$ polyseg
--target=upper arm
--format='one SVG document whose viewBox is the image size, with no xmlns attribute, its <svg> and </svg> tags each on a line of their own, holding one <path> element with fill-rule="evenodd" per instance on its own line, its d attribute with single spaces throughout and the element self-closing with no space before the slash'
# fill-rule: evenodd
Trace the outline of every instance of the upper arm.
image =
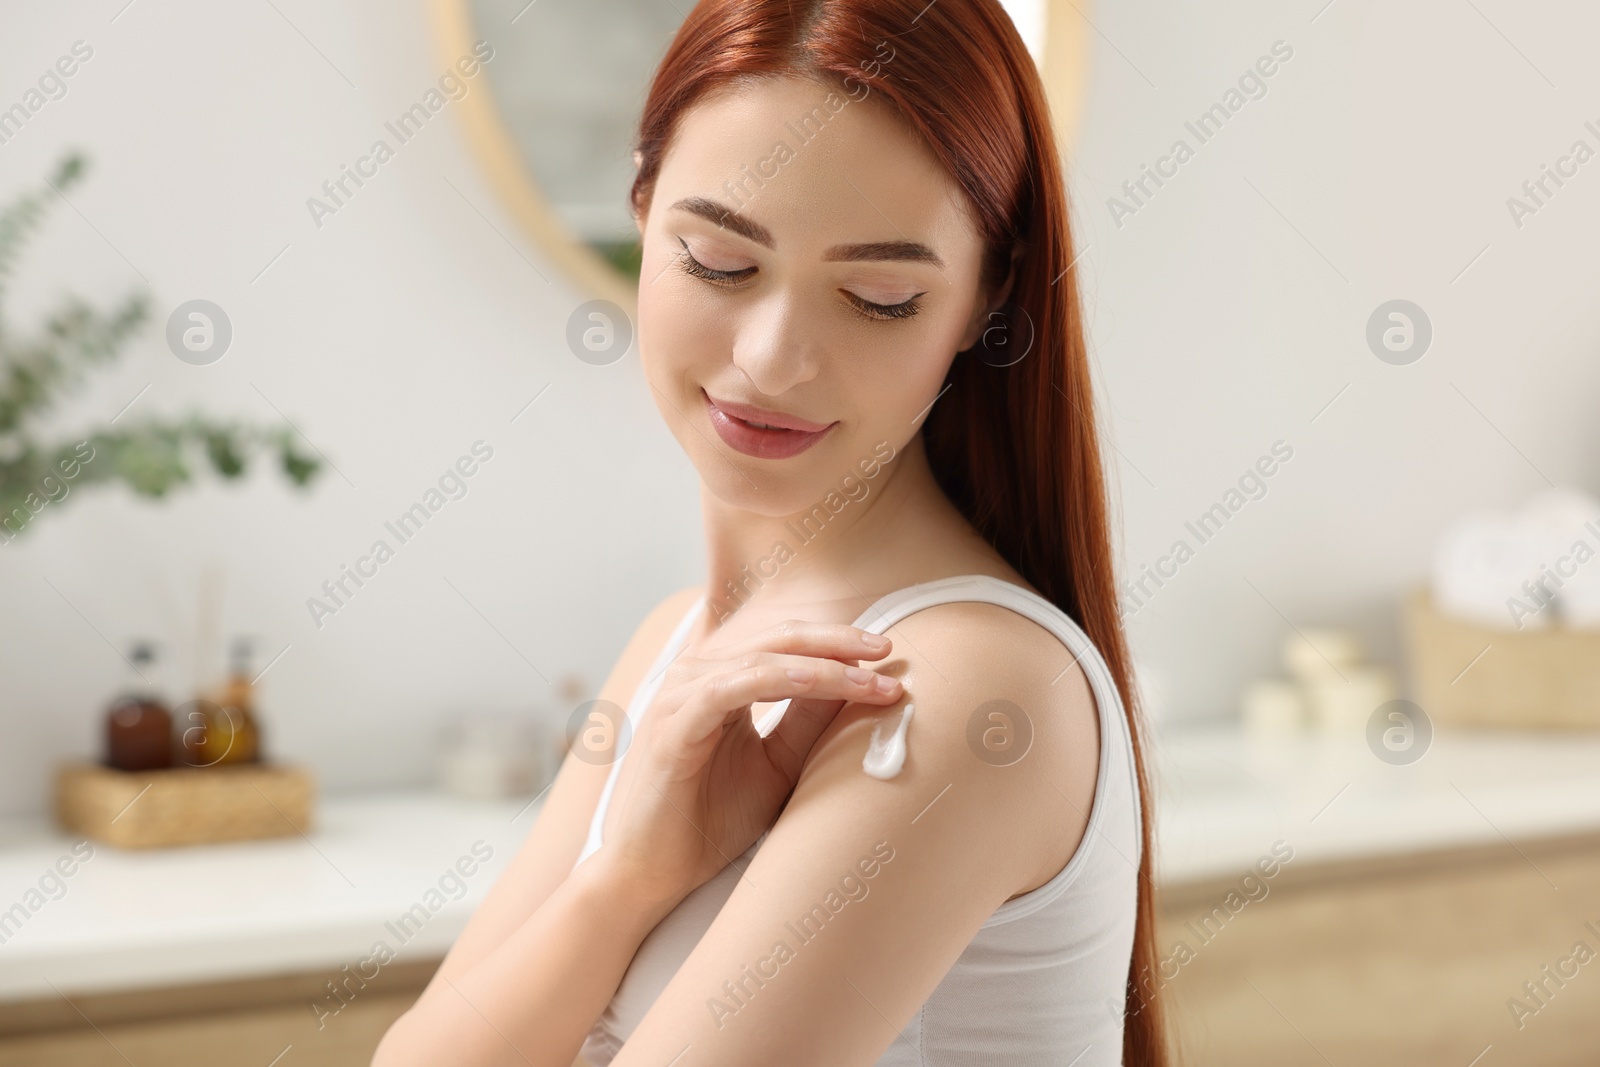
<svg viewBox="0 0 1600 1067">
<path fill-rule="evenodd" d="M 1014 612 L 988 605 L 950 604 L 922 610 L 889 630 L 895 654 L 879 668 L 902 675 L 908 696 L 892 708 L 847 704 L 817 742 L 788 803 L 719 914 L 615 1060 L 615 1067 L 668 1061 L 688 1047 L 677 1067 L 752 1063 L 872 1064 L 895 1039 L 998 905 L 1060 870 L 1083 832 L 1094 787 L 1098 736 L 1092 694 L 1068 651 L 1047 631 Z M 985 706 L 998 699 L 1017 706 L 1030 722 L 1031 742 L 1014 762 L 982 757 L 970 739 L 973 719 L 987 726 Z M 861 767 L 875 718 L 897 716 L 906 701 L 915 703 L 904 768 L 889 781 L 869 777 Z"/>
<path fill-rule="evenodd" d="M 522 846 L 488 892 L 437 972 L 452 977 L 475 965 L 520 926 L 571 872 L 581 849 L 611 766 L 582 761 L 569 752 L 563 761 L 537 817 Z M 625 708 L 641 679 L 701 590 L 688 587 L 665 599 L 650 612 L 632 635 L 597 696 Z"/>
</svg>

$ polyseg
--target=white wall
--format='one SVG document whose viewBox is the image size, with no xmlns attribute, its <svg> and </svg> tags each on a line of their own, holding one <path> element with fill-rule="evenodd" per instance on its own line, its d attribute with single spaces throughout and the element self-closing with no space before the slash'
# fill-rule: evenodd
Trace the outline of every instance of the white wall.
<svg viewBox="0 0 1600 1067">
<path fill-rule="evenodd" d="M 0 197 L 34 185 L 72 144 L 91 152 L 93 173 L 53 215 L 22 266 L 10 321 L 29 326 L 65 290 L 107 305 L 147 278 L 159 315 L 113 373 L 103 374 L 63 418 L 63 428 L 101 424 L 152 382 L 123 420 L 202 402 L 208 413 L 274 423 L 276 404 L 350 479 L 329 471 L 306 496 L 265 472 L 241 485 L 206 479 L 157 506 L 115 489 L 48 506 L 23 538 L 0 549 L 0 687 L 6 743 L 0 745 L 0 809 L 42 809 L 53 760 L 96 751 L 102 703 L 128 671 L 112 644 L 145 633 L 179 644 L 178 681 L 188 682 L 200 567 L 226 569 L 225 628 L 260 634 L 270 654 L 291 647 L 261 681 L 270 746 L 277 754 L 312 763 L 330 790 L 428 777 L 435 731 L 446 712 L 554 705 L 543 681 L 573 670 L 597 685 L 644 610 L 700 573 L 696 478 L 650 401 L 633 358 L 604 369 L 581 364 L 565 347 L 565 319 L 582 297 L 519 238 L 481 179 L 447 108 L 318 230 L 304 202 L 382 134 L 382 123 L 419 98 L 441 73 L 423 4 L 274 4 L 135 3 L 112 22 L 124 0 L 12 13 L 0 38 L 0 98 L 7 106 L 80 37 L 95 49 L 61 100 L 48 104 L 0 152 Z M 304 604 L 480 438 L 495 457 L 319 631 Z M 167 309 L 198 295 L 221 304 L 236 328 L 232 350 L 211 367 L 179 363 L 161 339 Z M 551 387 L 513 426 L 509 420 L 547 384 Z"/>
<path fill-rule="evenodd" d="M 35 183 L 70 145 L 88 149 L 94 170 L 33 245 L 11 298 L 11 323 L 28 327 L 67 290 L 104 305 L 147 283 L 159 313 L 126 357 L 62 412 L 62 432 L 105 422 L 150 383 L 124 419 L 203 403 L 209 413 L 273 422 L 278 406 L 339 466 L 303 496 L 263 473 L 238 486 L 206 479 L 159 505 L 100 490 L 47 509 L 25 539 L 0 549 L 1 810 L 42 809 L 52 761 L 95 751 L 102 702 L 127 670 L 112 645 L 146 633 L 177 646 L 176 682 L 192 680 L 194 605 L 202 565 L 225 569 L 224 626 L 288 650 L 262 681 L 271 747 L 314 765 L 330 790 L 424 779 L 438 722 L 447 712 L 554 704 L 541 678 L 576 670 L 595 686 L 641 613 L 664 594 L 698 579 L 701 563 L 694 475 L 657 416 L 632 360 L 593 369 L 566 352 L 562 329 L 579 295 L 519 237 L 480 179 L 448 109 L 318 230 L 303 203 L 440 74 L 423 5 L 275 3 L 240 7 L 113 0 L 10 15 L 0 45 L 0 108 L 81 37 L 95 55 L 0 154 L 0 198 Z M 1353 623 L 1395 662 L 1395 597 L 1422 576 L 1439 525 L 1466 509 L 1510 505 L 1549 479 L 1600 490 L 1592 407 L 1600 390 L 1593 239 L 1600 213 L 1600 160 L 1517 230 L 1505 198 L 1600 122 L 1596 76 L 1584 50 L 1600 24 L 1575 2 L 1532 11 L 1500 0 L 1406 5 L 1304 4 L 1096 4 L 1091 94 L 1072 173 L 1092 334 L 1119 459 L 1127 561 L 1152 562 L 1277 439 L 1291 443 L 1295 458 L 1131 620 L 1137 648 L 1172 718 L 1227 714 L 1249 675 L 1272 667 L 1285 624 Z M 319 631 L 304 603 L 480 437 L 496 458 Z M 1281 38 L 1295 55 L 1164 188 L 1118 229 L 1104 203 Z M 165 349 L 159 328 L 171 306 L 200 295 L 223 305 L 235 325 L 234 349 L 210 367 L 185 366 Z M 1381 364 L 1363 342 L 1368 313 L 1394 296 L 1420 303 L 1436 329 L 1431 352 L 1411 367 Z M 548 382 L 551 389 L 513 425 L 509 419 Z"/>
<path fill-rule="evenodd" d="M 1588 163 L 1535 215 L 1515 226 L 1505 201 L 1580 138 L 1599 151 L 1600 81 L 1587 46 L 1600 36 L 1600 10 L 1574 2 L 1524 5 L 1502 1 L 1395 3 L 1310 0 L 1294 3 L 1097 3 L 1092 88 L 1072 175 L 1093 339 L 1118 449 L 1130 569 L 1153 562 L 1278 439 L 1294 447 L 1294 458 L 1130 620 L 1134 642 L 1170 718 L 1231 714 L 1250 675 L 1275 671 L 1286 624 L 1356 626 L 1381 661 L 1401 665 L 1397 598 L 1422 579 L 1440 526 L 1467 510 L 1508 508 L 1550 481 L 1600 492 L 1600 309 L 1594 239 L 1600 231 L 1600 158 Z M 1366 319 L 1382 301 L 1409 298 L 1431 317 L 1435 338 L 1423 359 L 1406 367 L 1381 363 L 1365 345 Z M 1205 145 L 1184 129 L 1280 39 L 1294 54 Z M 1106 201 L 1183 136 L 1196 153 L 1119 228 Z"/>
</svg>

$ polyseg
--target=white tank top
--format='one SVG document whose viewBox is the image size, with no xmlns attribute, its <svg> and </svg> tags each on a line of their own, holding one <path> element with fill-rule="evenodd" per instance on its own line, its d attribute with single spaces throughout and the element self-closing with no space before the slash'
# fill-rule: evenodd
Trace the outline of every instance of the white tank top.
<svg viewBox="0 0 1600 1067">
<path fill-rule="evenodd" d="M 879 634 L 917 610 L 947 602 L 982 602 L 1010 608 L 1056 634 L 1084 670 L 1095 698 L 1100 726 L 1098 773 L 1087 828 L 1072 858 L 1049 882 L 997 907 L 902 1032 L 876 1063 L 876 1067 L 963 1067 L 1001 1063 L 1014 1067 L 1114 1067 L 1121 1064 L 1125 987 L 1130 967 L 1141 844 L 1139 798 L 1132 745 L 1120 697 L 1102 657 L 1074 620 L 1039 595 L 998 578 L 973 574 L 920 583 L 888 594 L 869 607 L 852 625 Z M 686 897 L 642 942 L 612 999 L 583 1044 L 582 1055 L 597 1067 L 608 1065 L 708 929 L 767 835 L 763 833 L 744 855 Z M 657 692 L 663 672 L 678 654 L 705 601 L 697 600 L 662 650 L 625 712 L 634 726 Z M 621 763 L 613 763 L 578 863 L 600 847 L 603 821 Z M 775 705 L 756 726 L 764 737 L 780 718 L 787 701 Z"/>
</svg>

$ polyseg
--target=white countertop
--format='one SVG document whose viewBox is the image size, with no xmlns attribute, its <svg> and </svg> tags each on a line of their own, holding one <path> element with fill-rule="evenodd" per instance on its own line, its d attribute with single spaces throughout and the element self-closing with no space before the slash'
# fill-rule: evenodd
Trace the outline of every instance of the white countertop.
<svg viewBox="0 0 1600 1067">
<path fill-rule="evenodd" d="M 46 997 L 61 991 L 88 993 L 327 969 L 330 975 L 371 956 L 380 939 L 406 961 L 442 956 L 532 825 L 538 810 L 525 799 L 474 803 L 427 790 L 320 800 L 317 827 L 306 837 L 147 852 L 123 852 L 103 845 L 64 882 L 67 891 L 32 911 L 0 948 L 0 1000 Z M 1361 739 L 1249 738 L 1234 730 L 1169 731 L 1158 743 L 1158 878 L 1166 884 L 1242 876 L 1281 839 L 1293 847 L 1295 866 L 1600 830 L 1600 735 L 1441 733 L 1423 759 L 1409 766 L 1391 766 L 1375 758 Z M 0 822 L 0 913 L 13 909 L 74 843 L 38 819 Z M 427 896 L 478 840 L 494 852 L 465 883 L 460 899 L 430 898 L 438 907 L 408 940 L 397 935 L 395 921 Z"/>
<path fill-rule="evenodd" d="M 384 940 L 403 962 L 442 956 L 534 822 L 536 807 L 523 812 L 528 800 L 473 802 L 429 791 L 318 800 L 317 823 L 308 835 L 251 842 L 132 852 L 101 845 L 65 882 L 66 893 L 44 902 L 0 948 L 0 1000 L 44 998 L 61 991 L 86 993 L 328 969 L 330 977 L 373 956 L 375 943 Z M 0 909 L 10 909 L 77 842 L 39 821 L 16 821 L 0 826 Z M 437 898 L 427 896 L 480 839 L 493 856 L 458 888 L 449 879 Z M 419 927 L 391 930 L 398 918 L 418 904 L 438 906 Z"/>
<path fill-rule="evenodd" d="M 1376 758 L 1362 736 L 1335 739 L 1306 734 L 1278 738 L 1251 736 L 1231 727 L 1167 732 L 1158 742 L 1156 799 L 1157 881 L 1165 884 L 1240 877 L 1280 839 L 1294 849 L 1293 865 L 1305 865 L 1531 840 L 1600 830 L 1600 733 L 1440 731 L 1422 757 L 1411 765 L 1395 766 Z"/>
</svg>

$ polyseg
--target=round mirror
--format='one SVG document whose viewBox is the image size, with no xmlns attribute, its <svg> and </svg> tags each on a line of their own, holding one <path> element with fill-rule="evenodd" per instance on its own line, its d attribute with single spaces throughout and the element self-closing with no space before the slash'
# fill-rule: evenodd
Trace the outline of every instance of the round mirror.
<svg viewBox="0 0 1600 1067">
<path fill-rule="evenodd" d="M 452 67 L 484 40 L 494 51 L 481 66 L 479 81 L 458 104 L 471 146 L 499 196 L 526 232 L 591 296 L 611 300 L 632 312 L 636 299 L 639 257 L 638 237 L 626 204 L 635 170 L 630 148 L 651 75 L 690 8 L 691 0 L 594 0 L 585 4 L 527 0 L 434 0 L 443 62 Z M 1041 69 L 1062 146 L 1070 145 L 1085 85 L 1087 0 L 1005 0 L 1005 6 Z"/>
</svg>

